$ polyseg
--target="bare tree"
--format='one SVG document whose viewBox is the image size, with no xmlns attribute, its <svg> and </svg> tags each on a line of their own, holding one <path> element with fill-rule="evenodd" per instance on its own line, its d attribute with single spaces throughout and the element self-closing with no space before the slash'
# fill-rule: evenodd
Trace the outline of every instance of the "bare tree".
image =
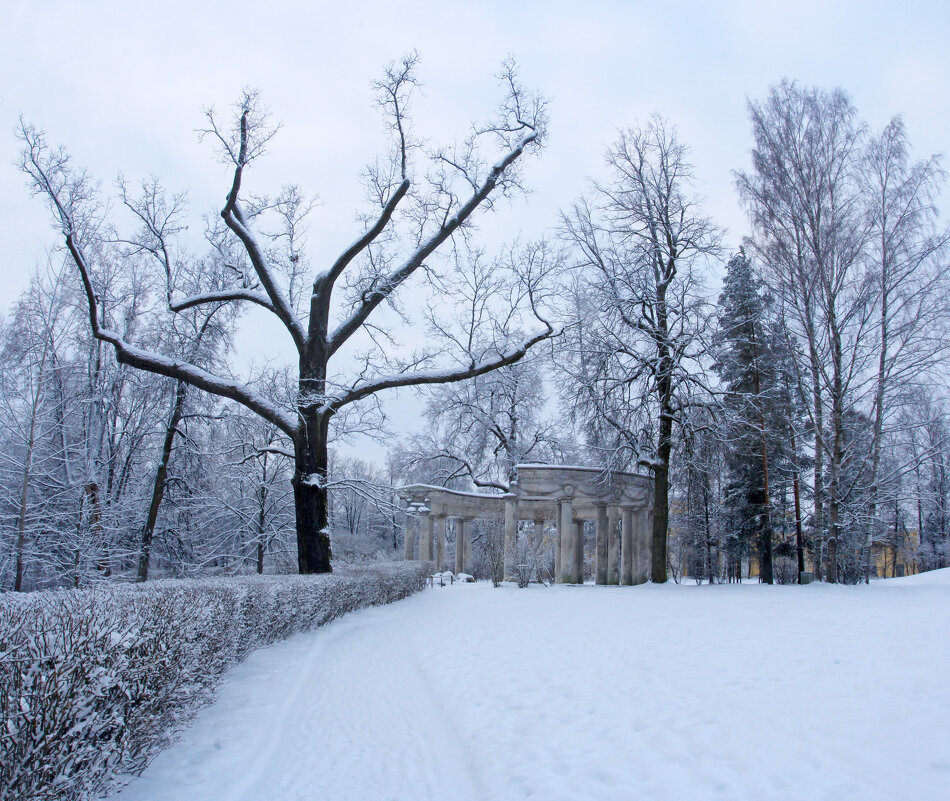
<svg viewBox="0 0 950 801">
<path fill-rule="evenodd" d="M 545 363 L 538 353 L 516 363 L 474 379 L 430 390 L 426 408 L 429 430 L 413 442 L 414 460 L 442 466 L 439 483 L 449 484 L 461 478 L 477 487 L 507 492 L 516 477 L 515 467 L 519 462 L 549 458 L 560 449 L 552 422 L 545 417 L 546 379 Z M 497 307 L 510 308 L 511 302 L 498 303 L 498 295 L 508 298 L 518 289 L 512 281 L 518 273 L 515 265 L 530 272 L 540 284 L 550 284 L 549 279 L 561 271 L 563 255 L 544 240 L 509 249 L 499 261 L 489 262 L 476 256 L 466 269 L 466 301 L 456 317 L 465 321 L 461 333 L 469 341 L 475 341 L 482 319 L 493 316 Z"/>
<path fill-rule="evenodd" d="M 829 581 L 836 581 L 839 516 L 844 490 L 840 480 L 845 444 L 845 411 L 867 390 L 867 368 L 873 352 L 868 338 L 872 319 L 871 287 L 864 257 L 869 234 L 859 179 L 865 132 L 848 97 L 840 89 L 829 92 L 786 82 L 772 88 L 766 101 L 748 104 L 755 142 L 752 153 L 753 171 L 736 173 L 738 190 L 751 215 L 754 233 L 750 243 L 768 274 L 769 287 L 776 293 L 798 372 L 798 389 L 809 410 L 816 441 L 814 482 L 815 528 L 823 536 L 827 484 L 827 531 L 826 574 Z"/>
<path fill-rule="evenodd" d="M 67 292 L 57 274 L 35 275 L 22 300 L 14 307 L 13 317 L 3 336 L 2 356 L 6 367 L 0 375 L 0 408 L 5 445 L 0 462 L 0 473 L 8 473 L 11 479 L 14 540 L 13 551 L 14 567 L 13 590 L 23 591 L 30 535 L 41 516 L 41 499 L 36 497 L 36 472 L 51 473 L 60 454 L 54 440 L 52 448 L 44 444 L 56 424 L 57 401 L 55 390 L 57 364 L 56 349 L 58 335 L 63 332 L 63 320 L 69 318 L 69 310 L 63 296 Z"/>
<path fill-rule="evenodd" d="M 209 284 L 201 291 L 178 295 L 178 265 L 191 257 L 173 246 L 184 201 L 155 192 L 153 214 L 139 214 L 149 241 L 132 245 L 121 258 L 132 259 L 145 247 L 161 261 L 166 271 L 168 308 L 176 313 L 207 304 L 253 303 L 271 313 L 282 323 L 299 356 L 298 394 L 293 408 L 283 408 L 247 383 L 188 360 L 150 349 L 106 323 L 101 313 L 100 242 L 104 236 L 101 211 L 86 175 L 72 168 L 64 151 L 50 149 L 41 131 L 22 123 L 24 149 L 21 164 L 35 192 L 47 198 L 83 284 L 93 336 L 113 347 L 120 364 L 163 375 L 242 404 L 282 431 L 289 441 L 288 454 L 293 456 L 298 565 L 301 573 L 330 571 L 327 480 L 330 424 L 342 411 L 387 389 L 454 382 L 479 376 L 519 361 L 530 348 L 555 333 L 539 306 L 537 277 L 525 271 L 502 327 L 487 319 L 478 337 L 463 341 L 434 334 L 432 346 L 400 359 L 380 308 L 397 303 L 397 292 L 415 279 L 417 293 L 429 287 L 452 291 L 451 270 L 445 273 L 436 253 L 446 243 L 465 244 L 476 211 L 491 209 L 497 196 L 509 196 L 520 188 L 517 164 L 524 153 L 541 149 L 546 123 L 545 101 L 520 87 L 513 64 L 507 62 L 500 77 L 506 90 L 496 121 L 477 127 L 461 145 L 425 154 L 410 132 L 408 110 L 415 79 L 416 55 L 391 65 L 375 88 L 393 137 L 390 156 L 367 169 L 367 186 L 377 210 L 364 218 L 365 228 L 331 265 L 314 276 L 311 293 L 298 292 L 300 254 L 287 244 L 307 205 L 286 200 L 274 204 L 241 195 L 248 169 L 262 154 L 275 132 L 255 93 L 245 91 L 230 129 L 209 109 L 205 133 L 217 142 L 226 161 L 233 166 L 233 178 L 220 216 L 227 230 L 216 237 L 219 258 L 205 264 Z M 266 247 L 254 226 L 266 213 L 276 211 L 287 233 L 280 246 Z M 334 357 L 362 342 L 367 343 L 354 374 L 330 368 Z M 412 180 L 417 159 L 430 165 L 421 181 Z M 519 339 L 515 333 L 533 321 L 541 328 Z M 306 318 L 293 303 L 299 297 Z M 495 158 L 484 156 L 494 146 Z"/>
<path fill-rule="evenodd" d="M 678 140 L 675 130 L 658 116 L 642 127 L 623 131 L 606 157 L 611 174 L 610 182 L 594 185 L 593 200 L 580 200 L 564 218 L 565 237 L 575 246 L 580 262 L 587 272 L 597 314 L 594 350 L 601 358 L 586 361 L 587 378 L 606 390 L 599 395 L 628 394 L 635 386 L 639 397 L 629 397 L 625 404 L 652 408 L 652 424 L 639 430 L 620 420 L 612 427 L 622 437 L 623 447 L 637 454 L 645 445 L 653 452 L 638 456 L 654 473 L 654 509 L 652 543 L 652 581 L 663 582 L 667 580 L 667 537 L 669 510 L 669 473 L 674 424 L 689 384 L 701 379 L 694 367 L 701 355 L 700 338 L 705 301 L 700 290 L 700 271 L 707 258 L 718 254 L 721 234 L 708 218 L 699 213 L 697 201 L 686 193 L 693 176 L 684 145 Z M 605 401 L 599 405 L 605 410 L 618 404 Z"/>
<path fill-rule="evenodd" d="M 880 489 L 881 463 L 887 421 L 899 412 L 900 396 L 914 391 L 922 378 L 948 356 L 947 331 L 948 314 L 946 272 L 946 253 L 950 232 L 934 230 L 937 213 L 934 202 L 945 177 L 937 156 L 911 164 L 908 139 L 902 120 L 896 116 L 867 147 L 863 172 L 871 229 L 868 251 L 875 297 L 877 361 L 871 415 L 873 423 L 871 451 L 869 502 L 865 579 L 869 579 L 871 550 Z"/>
<path fill-rule="evenodd" d="M 460 482 L 490 491 L 508 492 L 516 476 L 516 466 L 522 462 L 551 460 L 561 451 L 558 434 L 552 421 L 543 415 L 546 398 L 543 367 L 540 358 L 528 358 L 515 365 L 501 369 L 491 374 L 433 392 L 426 407 L 427 431 L 411 442 L 412 461 L 428 465 L 432 481 L 449 486 Z"/>
</svg>

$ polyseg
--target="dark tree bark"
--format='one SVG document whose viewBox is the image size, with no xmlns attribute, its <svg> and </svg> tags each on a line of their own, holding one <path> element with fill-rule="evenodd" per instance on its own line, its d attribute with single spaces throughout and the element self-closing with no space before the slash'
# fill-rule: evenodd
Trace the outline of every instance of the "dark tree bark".
<svg viewBox="0 0 950 801">
<path fill-rule="evenodd" d="M 295 448 L 295 471 L 293 479 L 298 555 L 298 566 L 300 573 L 320 573 L 331 571 L 331 546 L 329 532 L 329 496 L 327 484 L 329 463 L 328 446 L 328 434 L 329 418 L 313 414 L 308 414 L 302 407 L 301 414 L 307 431 L 304 444 Z"/>
<path fill-rule="evenodd" d="M 146 582 L 148 577 L 151 550 L 156 522 L 167 484 L 167 473 L 176 435 L 183 416 L 186 393 L 186 384 L 182 381 L 177 381 L 175 394 L 163 441 L 161 458 L 157 468 L 150 502 L 145 524 L 142 531 L 136 582 Z"/>
<path fill-rule="evenodd" d="M 652 538 L 651 580 L 656 583 L 663 583 L 668 580 L 667 569 L 668 550 L 667 543 L 667 536 L 669 516 L 669 460 L 671 452 L 672 430 L 672 418 L 660 420 L 660 445 L 657 451 L 657 460 L 654 470 L 654 508 Z"/>
<path fill-rule="evenodd" d="M 266 473 L 266 454 L 264 462 L 262 466 L 262 482 L 257 491 L 258 501 L 257 535 L 256 550 L 256 572 L 261 576 L 264 571 L 264 560 L 267 542 L 266 530 L 267 522 L 267 502 L 269 495 L 269 489 L 266 483 L 267 478 Z"/>
<path fill-rule="evenodd" d="M 761 557 L 760 568 L 760 579 L 763 583 L 774 584 L 772 551 L 773 543 L 771 519 L 771 501 L 769 483 L 769 466 L 767 428 L 764 412 L 760 412 L 760 456 L 762 468 L 762 490 L 761 511 L 759 517 L 759 525 L 760 529 L 759 546 Z M 761 382 L 759 366 L 757 360 L 757 348 L 753 330 L 753 364 L 755 391 L 757 397 L 761 398 Z"/>
<path fill-rule="evenodd" d="M 794 427 L 791 427 L 791 450 L 793 462 L 793 491 L 796 537 L 796 547 L 798 571 L 798 584 L 802 581 L 801 574 L 805 571 L 804 552 L 804 542 L 802 524 L 800 494 L 800 485 L 798 461 L 798 453 Z"/>
</svg>

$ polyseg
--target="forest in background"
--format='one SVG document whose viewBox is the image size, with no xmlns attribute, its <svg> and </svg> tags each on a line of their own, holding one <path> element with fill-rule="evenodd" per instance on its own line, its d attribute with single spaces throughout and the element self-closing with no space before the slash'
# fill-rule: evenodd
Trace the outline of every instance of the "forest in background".
<svg viewBox="0 0 950 801">
<path fill-rule="evenodd" d="M 393 488 L 416 481 L 491 492 L 507 491 L 518 463 L 553 461 L 649 472 L 656 478 L 654 552 L 670 543 L 660 566 L 677 579 L 795 581 L 806 568 L 824 580 L 858 582 L 873 574 L 881 553 L 887 574 L 946 566 L 948 557 L 947 281 L 948 237 L 935 205 L 946 180 L 938 157 L 916 157 L 899 117 L 880 131 L 869 130 L 844 92 L 783 83 L 749 104 L 752 156 L 749 169 L 735 173 L 737 197 L 749 214 L 749 236 L 738 254 L 723 250 L 722 233 L 693 192 L 689 152 L 671 123 L 658 117 L 620 133 L 607 154 L 605 178 L 588 189 L 540 241 L 523 243 L 495 254 L 461 246 L 454 266 L 489 321 L 510 286 L 504 271 L 535 275 L 559 332 L 515 363 L 464 381 L 426 390 L 426 424 L 421 435 L 396 441 L 372 395 L 334 422 L 328 480 L 330 538 L 337 561 L 388 559 L 401 550 L 401 516 Z M 55 252 L 2 323 L 0 399 L 0 587 L 23 590 L 129 580 L 148 577 L 291 571 L 295 568 L 293 470 L 281 428 L 224 399 L 118 363 L 112 347 L 92 337 L 83 289 L 64 253 Z M 241 316 L 232 306 L 197 305 L 168 314 L 165 279 L 144 244 L 107 233 L 97 238 L 99 298 L 110 326 L 131 342 L 181 355 L 211 371 L 225 372 Z M 267 250 L 295 281 L 310 204 L 291 187 L 253 209 L 253 217 L 268 220 Z M 297 386 L 287 370 L 260 367 L 247 382 L 281 409 L 294 409 Z M 207 223 L 208 255 L 192 261 L 198 272 L 226 272 L 234 262 L 231 235 L 219 221 Z M 394 441 L 384 466 L 358 459 L 345 441 L 359 433 Z M 479 573 L 496 572 L 499 532 L 487 523 L 474 533 Z M 157 203 L 183 203 L 145 184 L 140 200 L 122 186 L 130 208 L 154 222 Z M 544 577 L 546 560 L 526 531 L 522 545 Z M 425 322 L 448 335 L 435 296 Z"/>
</svg>

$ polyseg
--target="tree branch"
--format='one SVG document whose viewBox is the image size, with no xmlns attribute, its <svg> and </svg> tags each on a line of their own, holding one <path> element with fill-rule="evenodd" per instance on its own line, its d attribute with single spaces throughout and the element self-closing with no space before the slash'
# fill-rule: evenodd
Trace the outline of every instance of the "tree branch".
<svg viewBox="0 0 950 801">
<path fill-rule="evenodd" d="M 338 326 L 331 336 L 328 345 L 329 355 L 333 355 L 360 327 L 378 306 L 421 266 L 425 259 L 453 234 L 489 196 L 506 170 L 523 154 L 525 148 L 537 139 L 539 133 L 532 129 L 503 159 L 496 163 L 481 186 L 455 214 L 444 222 L 437 232 L 427 239 L 399 268 L 394 271 L 371 292 L 349 318 Z"/>
<path fill-rule="evenodd" d="M 235 171 L 231 189 L 228 195 L 226 203 L 220 214 L 225 223 L 241 241 L 276 314 L 290 334 L 299 352 L 306 348 L 306 335 L 301 325 L 295 316 L 287 299 L 277 285 L 264 255 L 256 238 L 250 228 L 238 202 L 238 196 L 242 180 L 244 166 L 248 163 L 248 118 L 250 109 L 246 102 L 240 121 L 240 147 L 235 162 Z"/>
<path fill-rule="evenodd" d="M 211 303 L 218 303 L 230 301 L 247 301 L 258 305 L 276 314 L 278 312 L 266 296 L 249 289 L 236 289 L 232 290 L 223 290 L 199 294 L 176 302 L 170 300 L 169 305 L 170 310 L 177 313 L 201 305 Z"/>
<path fill-rule="evenodd" d="M 328 398 L 325 407 L 327 412 L 336 411 L 344 406 L 355 402 L 382 390 L 401 387 L 453 383 L 476 377 L 513 364 L 523 358 L 530 348 L 554 335 L 556 329 L 544 320 L 546 329 L 524 340 L 517 346 L 493 358 L 473 362 L 467 367 L 451 370 L 437 370 L 387 376 L 355 386 L 341 396 Z"/>
</svg>

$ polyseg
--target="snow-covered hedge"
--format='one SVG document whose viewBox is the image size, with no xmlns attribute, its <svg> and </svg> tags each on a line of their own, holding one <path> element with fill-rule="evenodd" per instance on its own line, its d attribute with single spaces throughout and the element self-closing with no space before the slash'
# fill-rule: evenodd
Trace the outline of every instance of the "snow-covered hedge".
<svg viewBox="0 0 950 801">
<path fill-rule="evenodd" d="M 0 801 L 87 798 L 108 791 L 118 775 L 141 771 L 149 758 L 167 742 L 171 732 L 210 698 L 214 687 L 229 667 L 258 647 L 323 624 L 356 608 L 389 603 L 422 589 L 428 574 L 428 564 L 404 563 L 343 568 L 324 576 L 280 576 L 158 581 L 144 585 L 109 586 L 98 589 L 0 596 Z"/>
</svg>

